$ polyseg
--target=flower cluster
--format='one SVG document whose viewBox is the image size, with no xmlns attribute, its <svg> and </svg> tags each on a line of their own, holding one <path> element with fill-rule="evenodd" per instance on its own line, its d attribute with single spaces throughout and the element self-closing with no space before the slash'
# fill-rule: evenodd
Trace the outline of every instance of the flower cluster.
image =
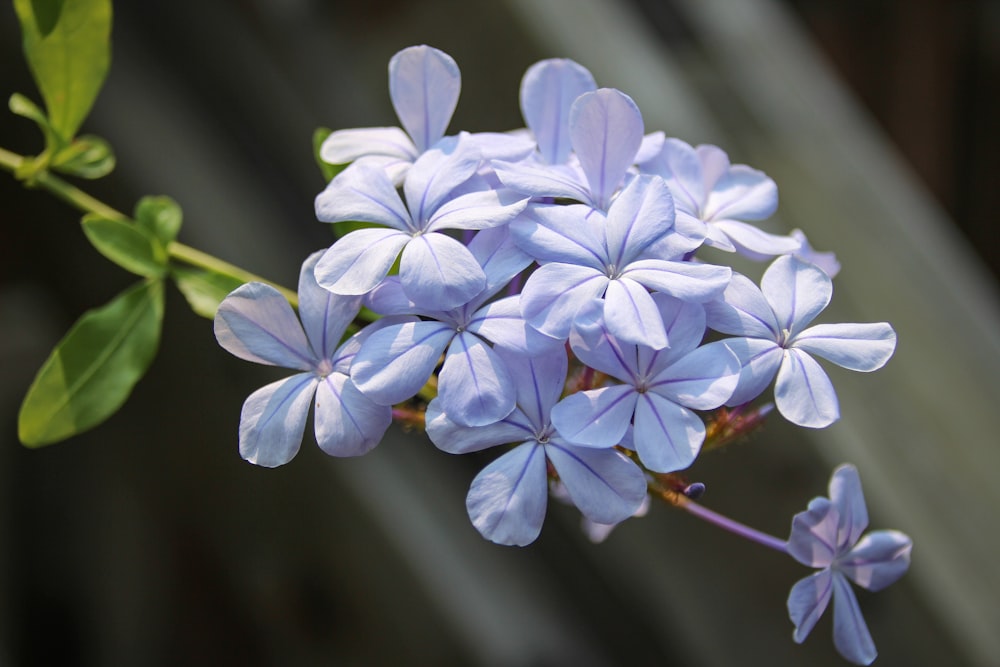
<svg viewBox="0 0 1000 667">
<path fill-rule="evenodd" d="M 245 403 L 240 424 L 240 452 L 250 462 L 273 467 L 291 460 L 299 446 L 314 396 L 316 438 L 326 453 L 338 456 L 362 455 L 378 443 L 394 416 L 424 423 L 430 440 L 444 452 L 465 453 L 503 445 L 508 448 L 474 478 L 466 502 L 471 521 L 484 537 L 500 544 L 527 545 L 539 535 L 551 490 L 574 504 L 593 524 L 612 525 L 644 510 L 651 479 L 688 468 L 700 453 L 714 411 L 741 410 L 774 384 L 774 405 L 788 421 L 810 428 L 826 427 L 839 417 L 836 393 L 815 356 L 855 371 L 874 371 L 895 351 L 895 333 L 888 324 L 811 324 L 831 300 L 835 259 L 812 250 L 800 231 L 780 236 L 757 227 L 777 209 L 777 185 L 761 171 L 731 162 L 721 149 L 645 132 L 641 112 L 628 94 L 598 87 L 588 70 L 571 60 L 553 59 L 534 64 L 522 79 L 520 102 L 526 128 L 508 133 L 446 133 L 460 90 L 460 71 L 449 55 L 424 45 L 396 53 L 389 65 L 390 95 L 401 126 L 342 130 L 328 136 L 319 155 L 330 164 L 347 165 L 316 198 L 316 217 L 327 223 L 352 223 L 336 242 L 304 263 L 299 286 L 299 321 L 279 293 L 263 284 L 245 284 L 220 304 L 215 330 L 221 346 L 244 359 L 299 370 L 297 374 L 256 391 Z M 703 245 L 770 263 L 759 282 L 696 256 Z M 819 602 L 810 610 L 793 612 L 805 635 Z M 360 328 L 342 342 L 352 322 Z"/>
</svg>

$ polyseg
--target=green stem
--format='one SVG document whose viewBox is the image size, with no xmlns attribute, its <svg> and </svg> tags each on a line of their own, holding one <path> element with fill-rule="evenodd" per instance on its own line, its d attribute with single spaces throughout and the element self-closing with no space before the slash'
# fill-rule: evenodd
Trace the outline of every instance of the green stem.
<svg viewBox="0 0 1000 667">
<path fill-rule="evenodd" d="M 171 258 L 193 266 L 210 270 L 247 282 L 262 282 L 272 285 L 282 293 L 295 308 L 298 304 L 297 293 L 289 289 L 201 251 L 177 242 L 172 242 L 167 249 Z M 31 183 L 47 190 L 72 206 L 86 213 L 93 213 L 107 219 L 131 222 L 129 216 L 107 205 L 48 171 L 44 170 L 34 176 Z M 0 148 L 0 166 L 14 173 L 28 158 Z"/>
</svg>

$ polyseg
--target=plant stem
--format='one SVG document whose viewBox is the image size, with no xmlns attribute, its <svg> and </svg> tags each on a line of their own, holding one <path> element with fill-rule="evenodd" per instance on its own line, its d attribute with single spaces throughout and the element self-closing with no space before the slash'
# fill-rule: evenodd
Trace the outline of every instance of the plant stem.
<svg viewBox="0 0 1000 667">
<path fill-rule="evenodd" d="M 787 542 L 724 516 L 697 503 L 681 493 L 657 484 L 650 484 L 650 490 L 653 494 L 672 505 L 684 510 L 701 519 L 734 534 L 767 547 L 783 553 L 787 553 Z"/>
<path fill-rule="evenodd" d="M 172 258 L 190 265 L 224 274 L 245 282 L 264 282 L 278 289 L 295 308 L 298 302 L 297 293 L 271 281 L 191 247 L 177 242 L 171 242 L 167 249 Z M 92 213 L 107 219 L 130 222 L 129 216 L 105 204 L 83 191 L 46 170 L 42 170 L 33 178 L 32 185 L 40 186 L 77 209 L 86 213 Z M 0 148 L 0 166 L 14 173 L 28 158 Z"/>
</svg>

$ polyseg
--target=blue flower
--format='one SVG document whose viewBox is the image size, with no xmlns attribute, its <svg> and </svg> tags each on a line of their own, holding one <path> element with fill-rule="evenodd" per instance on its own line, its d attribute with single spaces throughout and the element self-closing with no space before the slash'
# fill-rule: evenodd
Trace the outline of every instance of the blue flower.
<svg viewBox="0 0 1000 667">
<path fill-rule="evenodd" d="M 702 305 L 683 302 L 661 294 L 653 295 L 656 317 L 665 324 L 672 347 L 660 350 L 623 342 L 611 332 L 610 324 L 597 308 L 590 308 L 578 321 L 570 338 L 572 350 L 583 364 L 623 382 L 569 395 L 553 408 L 552 420 L 562 436 L 574 444 L 598 447 L 608 447 L 622 443 L 633 424 L 630 437 L 644 465 L 652 471 L 670 472 L 687 468 L 696 458 L 706 434 L 704 423 L 693 410 L 716 409 L 729 398 L 738 381 L 739 363 L 724 341 L 698 346 L 706 330 Z"/>
<path fill-rule="evenodd" d="M 839 419 L 839 404 L 830 379 L 811 355 L 815 354 L 847 369 L 868 372 L 881 368 L 894 353 L 896 334 L 888 323 L 856 323 L 807 325 L 828 305 L 832 296 L 832 279 L 819 267 L 790 256 L 781 256 L 763 274 L 760 289 L 747 278 L 736 274 L 720 298 L 707 304 L 708 326 L 717 331 L 738 336 L 726 340 L 741 361 L 740 383 L 727 405 L 740 405 L 758 397 L 776 376 L 775 403 L 779 412 L 791 422 L 804 427 L 822 428 Z"/>
<path fill-rule="evenodd" d="M 455 423 L 441 408 L 441 399 L 431 401 L 427 411 L 427 433 L 438 447 L 451 453 L 465 453 L 510 443 L 520 443 L 482 470 L 473 481 L 465 503 L 473 524 L 484 537 L 496 543 L 523 546 L 535 540 L 540 532 L 546 511 L 548 494 L 548 465 L 552 466 L 569 498 L 587 519 L 604 524 L 615 524 L 636 513 L 646 499 L 646 479 L 640 468 L 617 450 L 574 446 L 562 438 L 550 422 L 549 413 L 562 392 L 567 370 L 567 358 L 562 348 L 535 358 L 512 350 L 497 349 L 510 372 L 511 388 L 516 397 L 516 408 L 502 420 L 491 425 L 472 428 Z"/>
<path fill-rule="evenodd" d="M 807 510 L 794 516 L 787 552 L 804 565 L 823 569 L 793 585 L 788 601 L 789 616 L 796 627 L 793 636 L 797 643 L 803 642 L 833 597 L 834 605 L 833 633 L 835 646 L 844 657 L 857 664 L 869 665 L 878 655 L 848 579 L 867 590 L 878 591 L 898 580 L 909 568 L 912 543 L 909 537 L 895 530 L 875 531 L 861 537 L 868 524 L 868 515 L 857 470 L 852 465 L 842 465 L 835 470 L 830 482 L 828 498 L 819 497 L 812 500 Z"/>
<path fill-rule="evenodd" d="M 706 244 L 731 252 L 736 251 L 756 259 L 798 251 L 801 242 L 797 238 L 766 233 L 745 221 L 766 219 L 776 210 L 778 202 L 777 186 L 764 173 L 744 165 L 731 165 L 725 152 L 715 146 L 701 145 L 695 148 L 678 139 L 670 138 L 664 141 L 661 152 L 639 166 L 642 172 L 659 175 L 665 179 L 674 197 L 678 215 L 683 221 L 707 227 L 704 232 Z"/>
<path fill-rule="evenodd" d="M 219 305 L 214 324 L 215 334 L 220 345 L 235 356 L 258 363 L 294 369 L 301 372 L 255 391 L 244 403 L 239 430 L 240 454 L 247 460 L 260 466 L 275 467 L 290 461 L 299 450 L 310 405 L 315 397 L 315 433 L 319 446 L 331 456 L 352 456 L 364 454 L 377 445 L 391 421 L 391 408 L 375 404 L 358 390 L 347 374 L 351 361 L 367 332 L 358 334 L 339 345 L 346 328 L 360 310 L 361 298 L 334 295 L 319 287 L 313 276 L 313 268 L 321 253 L 314 253 L 303 265 L 299 281 L 300 323 L 286 299 L 273 287 L 260 283 L 248 283 L 236 289 Z"/>
<path fill-rule="evenodd" d="M 481 268 L 464 245 L 444 232 L 449 229 L 477 230 L 506 224 L 523 210 L 527 200 L 510 201 L 500 192 L 489 190 L 467 192 L 460 188 L 475 176 L 481 160 L 479 150 L 463 136 L 443 142 L 420 157 L 409 171 L 402 188 L 406 204 L 384 171 L 361 159 L 337 176 L 315 200 L 318 219 L 326 222 L 359 221 L 376 223 L 385 227 L 355 230 L 345 235 L 330 247 L 316 265 L 316 276 L 320 285 L 338 294 L 359 295 L 369 293 L 384 279 L 400 254 L 400 281 L 407 296 L 423 308 L 449 309 L 461 305 L 483 290 L 487 281 Z"/>
<path fill-rule="evenodd" d="M 511 231 L 520 247 L 542 264 L 529 278 L 522 291 L 522 311 L 529 324 L 548 336 L 566 339 L 579 310 L 596 298 L 602 300 L 608 326 L 615 335 L 625 341 L 661 348 L 669 345 L 650 293 L 650 289 L 691 301 L 707 301 L 722 292 L 731 277 L 730 268 L 648 256 L 647 250 L 672 235 L 673 207 L 670 195 L 662 179 L 654 176 L 641 176 L 632 180 L 613 202 L 606 215 L 585 205 L 540 206 L 511 223 Z"/>
</svg>

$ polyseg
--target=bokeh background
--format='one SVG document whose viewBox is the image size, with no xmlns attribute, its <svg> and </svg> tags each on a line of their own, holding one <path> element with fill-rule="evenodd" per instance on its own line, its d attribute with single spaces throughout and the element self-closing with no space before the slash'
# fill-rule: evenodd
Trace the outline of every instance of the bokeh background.
<svg viewBox="0 0 1000 667">
<path fill-rule="evenodd" d="M 776 178 L 783 200 L 771 230 L 804 229 L 817 247 L 836 251 L 844 267 L 826 321 L 892 321 L 900 336 L 898 353 L 886 369 L 869 377 L 832 370 L 845 417 L 822 433 L 794 429 L 775 417 L 753 440 L 701 458 L 689 473 L 709 486 L 705 504 L 774 534 L 786 536 L 791 516 L 824 490 L 832 466 L 850 460 L 860 467 L 874 527 L 897 527 L 915 537 L 913 568 L 907 578 L 883 593 L 859 595 L 884 665 L 995 665 L 1000 658 L 1000 612 L 996 408 L 1000 393 L 997 237 L 1000 6 L 988 0 L 512 0 L 492 1 L 150 0 L 116 6 L 112 73 L 85 129 L 108 138 L 120 161 L 114 174 L 85 188 L 126 212 L 145 194 L 170 194 L 186 211 L 180 240 L 291 286 L 303 257 L 331 242 L 329 227 L 315 221 L 311 202 L 323 184 L 310 152 L 313 129 L 394 124 L 384 68 L 392 54 L 409 44 L 429 43 L 453 55 L 463 72 L 463 93 L 451 130 L 502 130 L 520 126 L 517 89 L 525 68 L 544 56 L 572 57 L 592 70 L 600 85 L 620 88 L 638 101 L 648 127 L 695 143 L 713 143 Z M 43 192 L 26 191 L 5 173 L 0 182 L 0 665 L 838 665 L 828 612 L 803 647 L 793 644 L 784 598 L 807 568 L 664 507 L 618 528 L 606 543 L 594 547 L 580 534 L 576 512 L 553 504 L 540 540 L 523 550 L 489 545 L 470 526 L 463 506 L 468 483 L 492 455 L 453 457 L 438 451 L 421 435 L 396 432 L 364 459 L 330 460 L 307 439 L 297 459 L 277 470 L 260 470 L 238 458 L 235 430 L 243 398 L 276 375 L 232 358 L 216 346 L 210 326 L 171 292 L 160 355 L 123 410 L 104 425 L 69 442 L 30 452 L 15 441 L 18 402 L 50 349 L 82 312 L 107 301 L 132 280 L 90 248 L 77 227 L 78 215 Z M 24 66 L 13 8 L 0 8 L 0 93 L 38 96 Z M 0 146 L 28 154 L 42 145 L 33 124 L 9 114 L 0 121 Z"/>
</svg>

